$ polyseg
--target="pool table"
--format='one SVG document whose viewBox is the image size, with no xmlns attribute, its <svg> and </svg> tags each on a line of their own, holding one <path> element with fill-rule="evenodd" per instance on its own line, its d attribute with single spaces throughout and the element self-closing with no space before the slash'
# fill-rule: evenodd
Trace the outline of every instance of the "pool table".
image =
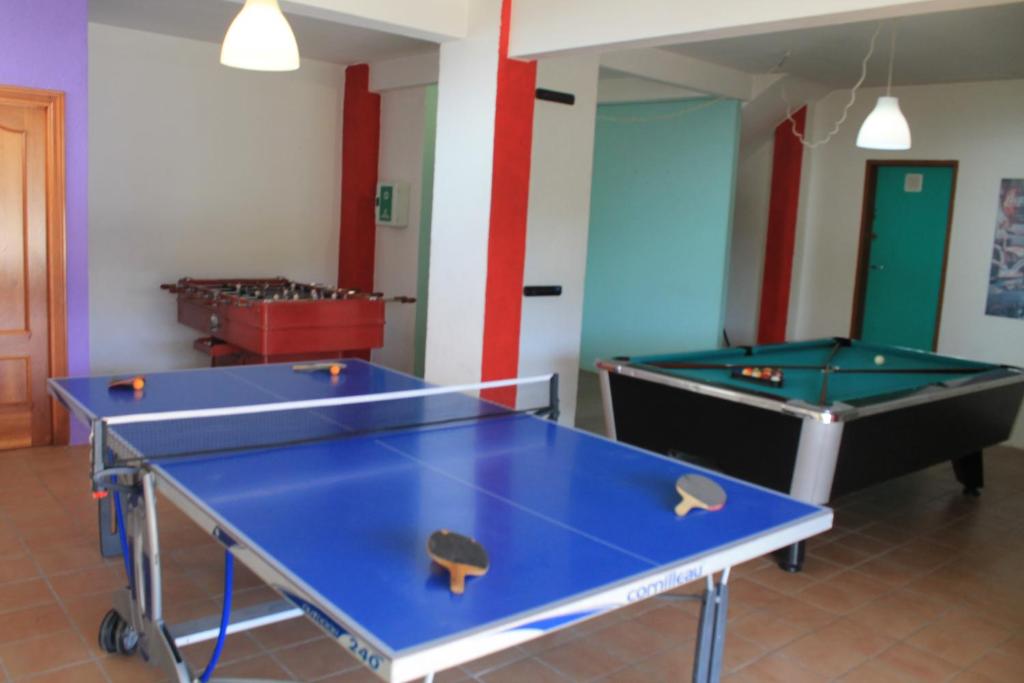
<svg viewBox="0 0 1024 683">
<path fill-rule="evenodd" d="M 982 449 L 1008 439 L 1024 397 L 1024 372 L 1019 368 L 982 363 L 899 347 L 885 346 L 838 338 L 655 356 L 626 357 L 597 361 L 608 436 L 648 449 L 677 456 L 783 492 L 818 505 L 846 493 L 949 460 L 966 493 L 976 494 L 983 484 Z M 780 387 L 757 384 L 732 376 L 732 366 L 782 367 L 784 377 Z M 779 561 L 784 568 L 795 572 L 802 566 L 803 546 L 790 548 Z M 840 369 L 829 373 L 826 394 L 822 402 L 823 365 Z"/>
</svg>

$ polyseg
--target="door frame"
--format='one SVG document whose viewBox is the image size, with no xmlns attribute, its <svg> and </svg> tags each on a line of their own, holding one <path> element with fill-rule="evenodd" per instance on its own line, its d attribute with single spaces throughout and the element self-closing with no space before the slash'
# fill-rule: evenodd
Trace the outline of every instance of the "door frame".
<svg viewBox="0 0 1024 683">
<path fill-rule="evenodd" d="M 66 188 L 65 143 L 65 97 L 64 92 L 0 85 L 0 104 L 42 107 L 46 114 L 46 152 L 47 240 L 48 363 L 50 376 L 63 376 L 67 374 L 66 251 Z M 67 444 L 69 439 L 69 423 L 67 411 L 57 409 L 56 401 L 51 399 L 51 425 L 52 443 L 58 445 Z"/>
<path fill-rule="evenodd" d="M 878 169 L 882 167 L 901 166 L 947 167 L 952 169 L 951 187 L 941 272 L 932 350 L 936 350 L 938 343 L 949 251 L 958 172 L 958 160 L 886 160 L 868 159 L 866 165 L 860 233 L 858 243 L 858 251 L 850 328 L 850 338 L 859 339 L 862 333 L 865 297 L 869 263 L 871 227 L 873 223 Z"/>
</svg>

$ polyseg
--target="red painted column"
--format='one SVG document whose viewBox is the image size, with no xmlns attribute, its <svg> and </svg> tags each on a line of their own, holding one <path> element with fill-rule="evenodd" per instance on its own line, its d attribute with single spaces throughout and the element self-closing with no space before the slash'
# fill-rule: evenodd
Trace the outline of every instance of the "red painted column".
<svg viewBox="0 0 1024 683">
<path fill-rule="evenodd" d="M 339 253 L 338 287 L 373 291 L 375 242 L 375 216 L 374 205 L 377 181 L 380 129 L 380 95 L 369 91 L 369 66 L 364 63 L 347 67 L 343 107 L 341 207 Z"/>
<path fill-rule="evenodd" d="M 536 62 L 508 59 L 508 48 L 512 0 L 503 0 L 499 46 L 489 239 L 488 246 L 481 377 L 483 381 L 515 377 L 518 372 L 519 350 L 533 124 L 536 78 Z M 511 406 L 515 405 L 516 389 L 511 387 L 483 392 L 485 398 Z"/>
<path fill-rule="evenodd" d="M 779 343 L 785 341 L 790 295 L 803 155 L 803 145 L 793 132 L 793 124 L 787 119 L 778 125 L 775 131 L 773 162 L 767 232 L 758 329 L 758 343 Z M 806 107 L 802 107 L 794 116 L 797 131 L 802 135 L 805 129 Z"/>
</svg>

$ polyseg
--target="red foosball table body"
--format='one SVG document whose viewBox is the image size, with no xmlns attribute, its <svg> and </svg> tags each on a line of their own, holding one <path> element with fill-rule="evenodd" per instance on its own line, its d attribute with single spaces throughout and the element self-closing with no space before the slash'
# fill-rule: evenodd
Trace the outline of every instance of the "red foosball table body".
<svg viewBox="0 0 1024 683">
<path fill-rule="evenodd" d="M 195 341 L 195 348 L 211 356 L 212 364 L 219 365 L 299 360 L 364 354 L 383 345 L 386 301 L 381 294 L 295 283 L 284 278 L 236 279 L 200 279 L 183 278 L 174 284 L 162 286 L 177 295 L 177 318 L 179 322 L 208 335 Z M 398 300 L 407 302 L 412 300 L 401 296 Z"/>
</svg>

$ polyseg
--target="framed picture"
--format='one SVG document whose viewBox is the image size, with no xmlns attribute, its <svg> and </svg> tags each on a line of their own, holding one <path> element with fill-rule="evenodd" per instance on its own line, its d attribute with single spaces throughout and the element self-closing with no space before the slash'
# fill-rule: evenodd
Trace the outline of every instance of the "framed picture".
<svg viewBox="0 0 1024 683">
<path fill-rule="evenodd" d="M 986 308 L 987 315 L 1024 319 L 1024 179 L 1002 179 L 1000 188 Z"/>
</svg>

